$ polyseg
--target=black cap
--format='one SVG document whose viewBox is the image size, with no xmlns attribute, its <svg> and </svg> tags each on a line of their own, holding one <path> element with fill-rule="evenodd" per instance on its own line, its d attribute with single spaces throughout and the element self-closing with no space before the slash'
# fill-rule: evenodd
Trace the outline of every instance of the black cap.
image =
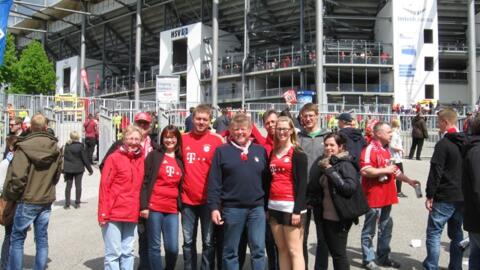
<svg viewBox="0 0 480 270">
<path fill-rule="evenodd" d="M 348 122 L 352 122 L 353 120 L 353 118 L 350 113 L 341 113 L 337 118 L 338 120 L 342 120 Z"/>
</svg>

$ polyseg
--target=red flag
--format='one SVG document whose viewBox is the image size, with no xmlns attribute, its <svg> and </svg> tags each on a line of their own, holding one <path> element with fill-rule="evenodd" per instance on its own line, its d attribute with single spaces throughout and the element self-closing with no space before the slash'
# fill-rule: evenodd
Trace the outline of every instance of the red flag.
<svg viewBox="0 0 480 270">
<path fill-rule="evenodd" d="M 87 93 L 90 93 L 89 84 L 88 75 L 85 69 L 82 69 L 81 72 L 81 77 L 85 86 Z"/>
<path fill-rule="evenodd" d="M 289 105 L 297 103 L 296 92 L 292 89 L 288 90 L 283 94 L 283 96 L 287 104 Z"/>
<path fill-rule="evenodd" d="M 96 90 L 98 91 L 100 87 L 100 77 L 98 73 L 96 75 L 95 86 L 95 90 Z"/>
</svg>

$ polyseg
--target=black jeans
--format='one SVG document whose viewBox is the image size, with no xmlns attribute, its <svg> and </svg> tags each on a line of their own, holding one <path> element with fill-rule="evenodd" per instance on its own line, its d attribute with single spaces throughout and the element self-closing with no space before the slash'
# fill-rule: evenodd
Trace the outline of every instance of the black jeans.
<svg viewBox="0 0 480 270">
<path fill-rule="evenodd" d="M 81 201 L 82 185 L 83 172 L 77 174 L 65 173 L 64 177 L 66 182 L 65 195 L 65 206 L 70 206 L 71 198 L 71 191 L 73 183 L 74 180 L 75 184 L 75 205 L 79 205 Z"/>
<path fill-rule="evenodd" d="M 412 138 L 412 143 L 409 154 L 409 158 L 412 159 L 415 152 L 415 148 L 417 148 L 416 157 L 418 159 L 420 159 L 421 155 L 421 153 L 424 141 L 424 138 Z"/>
<path fill-rule="evenodd" d="M 92 163 L 93 165 L 93 154 L 95 149 L 96 143 L 96 139 L 94 138 L 88 138 L 88 136 L 85 140 L 85 146 L 87 157 L 91 165 Z"/>
<path fill-rule="evenodd" d="M 328 248 L 333 260 L 334 270 L 349 270 L 349 261 L 347 255 L 346 249 L 348 237 L 348 232 L 352 224 L 350 221 L 348 224 L 342 222 L 326 220 L 324 219 L 322 222 L 323 231 Z"/>
<path fill-rule="evenodd" d="M 322 211 L 318 208 L 314 208 L 313 211 L 314 219 L 316 228 L 317 240 L 317 245 L 315 255 L 315 259 L 314 270 L 328 270 L 328 260 L 329 252 L 328 247 L 326 242 L 323 228 L 323 224 Z"/>
</svg>

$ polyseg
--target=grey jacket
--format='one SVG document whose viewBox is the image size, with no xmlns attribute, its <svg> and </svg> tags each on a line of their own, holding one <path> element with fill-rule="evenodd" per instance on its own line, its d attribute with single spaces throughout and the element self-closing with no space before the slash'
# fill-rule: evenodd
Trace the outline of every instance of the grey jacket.
<svg viewBox="0 0 480 270">
<path fill-rule="evenodd" d="M 300 146 L 307 155 L 308 161 L 308 176 L 314 166 L 315 160 L 319 157 L 323 155 L 324 149 L 324 137 L 329 131 L 322 130 L 315 135 L 317 136 L 312 137 L 307 134 L 303 129 L 297 135 Z"/>
</svg>

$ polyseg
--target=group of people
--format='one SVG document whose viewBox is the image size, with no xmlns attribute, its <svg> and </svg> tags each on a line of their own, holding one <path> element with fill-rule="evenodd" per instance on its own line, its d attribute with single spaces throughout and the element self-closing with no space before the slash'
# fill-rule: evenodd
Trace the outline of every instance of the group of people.
<svg viewBox="0 0 480 270">
<path fill-rule="evenodd" d="M 190 130 L 182 134 L 178 127 L 169 124 L 161 130 L 158 143 L 150 138 L 152 115 L 142 112 L 135 115 L 134 124 L 124 128 L 122 139 L 111 146 L 100 166 L 101 178 L 99 190 L 98 219 L 105 247 L 104 269 L 133 269 L 135 234 L 138 233 L 140 263 L 138 269 L 175 269 L 179 251 L 180 222 L 182 231 L 184 269 L 197 269 L 197 228 L 200 222 L 202 247 L 201 269 L 241 269 L 245 261 L 247 244 L 250 249 L 250 264 L 252 269 L 308 269 L 307 241 L 312 217 L 315 223 L 317 249 L 315 255 L 314 269 L 328 269 L 328 256 L 332 257 L 333 269 L 349 269 L 347 250 L 348 233 L 352 225 L 358 223 L 360 216 L 365 215 L 361 236 L 362 260 L 365 269 L 400 268 L 400 264 L 391 257 L 392 219 L 390 215 L 393 206 L 403 194 L 400 189 L 402 181 L 419 190 L 421 184 L 403 174 L 402 158 L 403 148 L 399 133 L 400 122 L 373 121 L 367 139 L 360 129 L 354 127 L 354 118 L 348 112 L 337 115 L 338 131 L 328 132 L 320 128 L 318 106 L 309 102 L 300 109 L 298 120 L 287 111 L 279 112 L 271 110 L 264 113 L 263 120 L 266 136 L 262 135 L 247 114 L 240 112 L 228 118 L 228 128 L 219 134 L 210 131 L 212 111 L 209 105 L 199 105 L 193 109 L 189 120 Z M 2 252 L 2 269 L 22 269 L 23 244 L 29 227 L 33 224 L 37 249 L 34 269 L 45 269 L 48 251 L 47 230 L 52 203 L 55 199 L 55 186 L 63 170 L 67 183 L 65 209 L 70 206 L 70 190 L 73 182 L 82 177 L 85 166 L 91 174 L 92 169 L 76 131 L 69 135 L 71 139 L 63 149 L 58 149 L 56 137 L 47 132 L 46 118 L 38 113 L 31 118 L 31 133 L 17 142 L 10 143 L 10 159 L 2 196 L 5 200 L 16 203 L 13 222 L 6 230 L 11 247 Z M 461 269 L 462 251 L 458 243 L 463 240 L 462 225 L 471 235 L 470 269 L 480 269 L 479 178 L 475 164 L 480 156 L 480 116 L 471 120 L 471 135 L 467 136 L 456 128 L 457 114 L 453 110 L 445 109 L 438 113 L 438 125 L 442 138 L 435 147 L 426 188 L 426 207 L 429 212 L 426 243 L 428 255 L 422 265 L 427 269 L 438 269 L 441 233 L 446 223 L 451 240 L 449 269 Z M 81 190 L 77 188 L 75 207 L 79 207 Z M 376 251 L 372 242 L 378 227 Z M 165 266 L 161 256 L 163 242 Z M 301 127 L 298 132 L 295 123 L 296 119 Z"/>
<path fill-rule="evenodd" d="M 389 213 L 392 204 L 398 202 L 395 178 L 415 186 L 419 183 L 408 178 L 395 166 L 390 165 L 389 144 L 392 136 L 390 125 L 383 122 L 377 123 L 373 129 L 373 138 L 367 147 L 360 130 L 352 128 L 353 117 L 347 113 L 338 116 L 340 132 L 331 133 L 321 130 L 318 124 L 318 106 L 307 103 L 300 112 L 301 131 L 297 133 L 293 117 L 287 112 L 268 111 L 262 116 L 267 135 L 263 136 L 245 113 L 238 113 L 231 117 L 228 128 L 221 136 L 209 130 L 213 113 L 208 105 L 198 105 L 191 114 L 191 131 L 181 134 L 176 126 L 167 126 L 161 131 L 159 146 L 148 137 L 151 118 L 142 112 L 135 120 L 135 125 L 126 129 L 123 141 L 112 146 L 104 161 L 100 187 L 98 218 L 105 244 L 105 269 L 117 269 L 120 265 L 126 269 L 133 268 L 133 250 L 135 230 L 139 233 L 140 269 L 163 269 L 160 253 L 163 235 L 166 269 L 174 269 L 178 257 L 179 223 L 182 222 L 184 269 L 197 269 L 196 246 L 197 226 L 200 221 L 202 246 L 201 269 L 238 269 L 244 264 L 246 245 L 250 247 L 251 269 L 265 269 L 268 260 L 268 269 L 306 269 L 308 265 L 308 252 L 306 247 L 312 213 L 316 226 L 318 244 L 315 259 L 315 269 L 328 269 L 328 253 L 332 254 L 334 269 L 349 269 L 346 247 L 349 229 L 362 213 L 346 216 L 337 203 L 343 199 L 353 209 L 357 201 L 347 199 L 357 192 L 370 206 L 362 237 L 365 267 L 374 270 L 377 263 L 383 266 L 400 267 L 389 255 L 389 239 L 388 230 L 392 228 Z M 384 233 L 376 257 L 372 244 L 377 222 Z M 360 174 L 363 179 L 363 190 L 360 180 Z"/>
</svg>

